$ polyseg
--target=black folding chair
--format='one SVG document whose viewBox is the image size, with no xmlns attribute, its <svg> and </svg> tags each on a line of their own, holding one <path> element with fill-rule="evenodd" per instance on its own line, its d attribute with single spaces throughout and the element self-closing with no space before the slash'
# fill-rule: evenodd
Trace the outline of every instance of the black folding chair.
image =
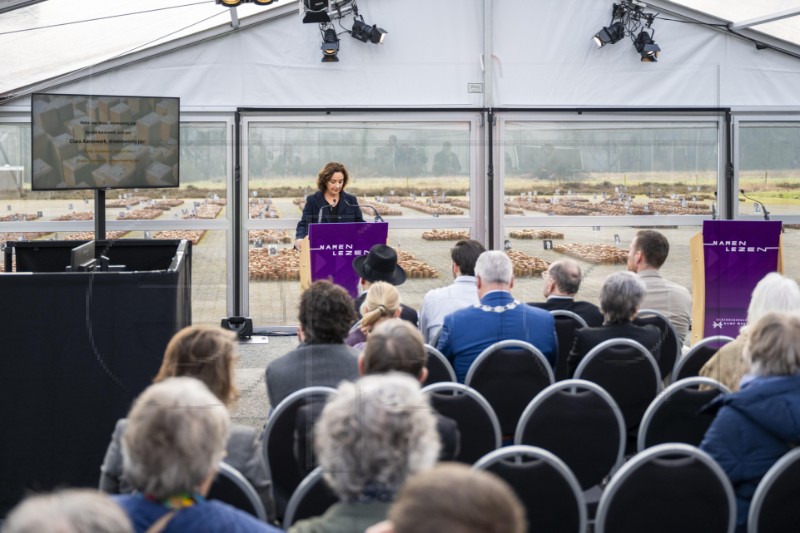
<svg viewBox="0 0 800 533">
<path fill-rule="evenodd" d="M 485 349 L 471 364 L 466 376 L 465 384 L 473 388 L 485 397 L 496 413 L 499 421 L 502 434 L 512 436 L 523 410 L 537 394 L 553 383 L 554 377 L 550 364 L 542 353 L 530 343 L 514 340 L 506 340 L 494 344 Z"/>
<path fill-rule="evenodd" d="M 261 499 L 255 489 L 245 477 L 237 470 L 223 462 L 219 462 L 217 474 L 208 493 L 207 498 L 221 501 L 250 514 L 263 521 L 267 520 L 266 512 Z"/>
<path fill-rule="evenodd" d="M 471 464 L 484 455 L 500 447 L 501 443 L 500 425 L 492 408 L 484 397 L 472 388 L 456 383 L 437 383 L 423 388 L 423 392 L 429 393 L 432 407 L 439 413 L 456 421 L 460 436 L 460 442 L 459 451 L 454 460 Z"/>
<path fill-rule="evenodd" d="M 555 322 L 555 329 L 559 350 L 556 362 L 555 373 L 555 380 L 558 381 L 569 378 L 569 372 L 567 363 L 568 357 L 574 343 L 577 329 L 589 327 L 582 317 L 573 312 L 565 310 L 553 310 L 549 312 L 553 315 Z"/>
<path fill-rule="evenodd" d="M 724 471 L 708 454 L 692 446 L 673 443 L 659 445 L 648 449 L 629 459 L 611 479 L 601 497 L 597 511 L 594 533 L 733 533 L 736 525 L 736 505 L 733 489 Z"/>
</svg>

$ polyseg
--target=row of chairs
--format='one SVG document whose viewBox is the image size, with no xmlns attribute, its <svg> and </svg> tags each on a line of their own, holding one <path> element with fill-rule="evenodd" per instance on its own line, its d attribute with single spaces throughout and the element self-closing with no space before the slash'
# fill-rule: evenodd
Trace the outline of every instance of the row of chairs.
<svg viewBox="0 0 800 533">
<path fill-rule="evenodd" d="M 511 435 L 524 408 L 536 394 L 554 382 L 559 373 L 558 366 L 554 374 L 541 352 L 529 343 L 508 340 L 497 343 L 484 350 L 475 360 L 468 371 L 465 383 L 479 391 L 490 403 L 498 416 L 503 435 Z M 662 375 L 659 364 L 642 345 L 629 339 L 612 339 L 597 346 L 584 358 L 576 371 L 575 377 L 598 383 L 611 393 L 622 409 L 628 429 L 635 430 L 646 408 L 661 389 Z M 675 363 L 670 375 L 682 379 L 698 375 L 700 369 L 721 346 L 733 339 L 717 336 L 705 339 L 695 345 L 687 354 Z M 455 381 L 455 375 L 447 359 L 435 348 L 427 345 L 429 375 L 426 384 Z M 574 314 L 565 311 L 559 313 Z"/>
<path fill-rule="evenodd" d="M 735 528 L 736 504 L 733 489 L 726 475 L 710 456 L 693 446 L 677 443 L 665 443 L 640 452 L 614 473 L 601 496 L 595 513 L 590 513 L 580 481 L 567 464 L 554 454 L 539 446 L 515 445 L 491 452 L 476 461 L 474 467 L 492 472 L 508 482 L 524 505 L 531 530 L 558 533 L 585 533 L 592 522 L 594 532 L 639 532 L 732 533 Z M 752 500 L 747 527 L 748 533 L 787 533 L 796 531 L 800 513 L 800 508 L 793 504 L 800 489 L 800 447 L 790 451 L 769 470 L 758 486 Z M 338 500 L 324 481 L 322 469 L 318 466 L 297 487 L 288 502 L 282 525 L 287 531 L 296 521 L 322 514 Z M 255 491 L 241 474 L 223 463 L 209 497 L 226 502 L 265 520 L 264 510 Z"/>
<path fill-rule="evenodd" d="M 549 450 L 565 462 L 576 475 L 583 490 L 588 492 L 591 501 L 595 501 L 602 481 L 621 467 L 629 439 L 623 411 L 610 393 L 596 383 L 584 380 L 566 380 L 549 385 L 524 406 L 519 419 L 509 433 L 515 444 L 533 445 Z M 698 414 L 697 410 L 719 394 L 728 391 L 722 385 L 708 378 L 691 378 L 672 385 L 648 405 L 638 433 L 638 450 L 666 442 L 682 442 L 698 446 L 713 418 L 709 415 Z M 472 465 L 485 455 L 501 447 L 503 432 L 502 425 L 489 400 L 473 387 L 451 382 L 439 382 L 422 389 L 430 395 L 432 408 L 457 422 L 460 434 L 459 461 Z M 309 403 L 326 401 L 336 390 L 326 387 L 311 387 L 292 394 L 275 408 L 265 430 L 263 442 L 263 453 L 273 485 L 273 493 L 278 515 L 282 516 L 290 497 L 303 478 L 303 469 L 297 464 L 294 447 L 295 420 L 298 410 Z M 699 390 L 701 384 L 709 390 Z"/>
<path fill-rule="evenodd" d="M 734 339 L 730 337 L 721 335 L 704 338 L 693 346 L 683 356 L 681 345 L 675 329 L 665 316 L 653 310 L 640 310 L 634 321 L 641 325 L 649 323 L 657 326 L 662 332 L 662 344 L 661 357 L 658 363 L 659 371 L 662 377 L 668 378 L 671 383 L 690 377 L 698 376 L 701 368 L 720 348 Z M 555 310 L 551 312 L 555 319 L 555 327 L 559 345 L 559 351 L 554 376 L 556 381 L 568 379 L 567 358 L 574 342 L 576 329 L 588 326 L 578 314 L 564 310 Z M 430 345 L 426 345 L 429 375 L 426 384 L 430 384 L 442 381 L 456 381 L 456 376 L 448 360 L 436 349 Z"/>
</svg>

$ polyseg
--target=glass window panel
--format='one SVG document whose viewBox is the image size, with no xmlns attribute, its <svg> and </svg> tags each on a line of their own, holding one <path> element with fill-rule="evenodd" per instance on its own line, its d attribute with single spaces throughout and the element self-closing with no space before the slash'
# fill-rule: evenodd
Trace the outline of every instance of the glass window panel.
<svg viewBox="0 0 800 533">
<path fill-rule="evenodd" d="M 503 150 L 504 180 L 508 214 L 520 214 L 519 211 L 560 216 L 589 215 L 710 214 L 717 184 L 718 166 L 718 133 L 716 123 L 663 122 L 653 123 L 555 123 L 507 122 Z"/>
<path fill-rule="evenodd" d="M 763 203 L 772 215 L 800 215 L 800 143 L 800 122 L 762 123 L 752 122 L 740 122 L 739 133 L 739 189 L 744 190 L 747 196 Z M 763 216 L 763 209 L 756 203 L 740 195 L 736 214 Z"/>
<path fill-rule="evenodd" d="M 26 184 L 28 191 L 30 188 L 30 170 L 31 136 L 29 124 L 11 123 L 0 123 L 0 194 L 5 198 L 21 198 Z"/>
<path fill-rule="evenodd" d="M 336 124 L 326 123 L 276 123 L 250 122 L 248 133 L 248 157 L 250 198 L 269 198 L 275 201 L 274 213 L 251 212 L 251 218 L 299 218 L 300 208 L 294 201 L 316 191 L 316 178 L 320 169 L 329 161 L 340 161 L 347 167 L 350 176 L 347 191 L 360 197 L 360 201 L 378 202 L 377 207 L 389 217 L 399 216 L 408 217 L 423 216 L 430 198 L 466 197 L 469 191 L 470 159 L 469 123 Z M 458 210 L 456 214 L 469 215 L 467 207 Z"/>
</svg>

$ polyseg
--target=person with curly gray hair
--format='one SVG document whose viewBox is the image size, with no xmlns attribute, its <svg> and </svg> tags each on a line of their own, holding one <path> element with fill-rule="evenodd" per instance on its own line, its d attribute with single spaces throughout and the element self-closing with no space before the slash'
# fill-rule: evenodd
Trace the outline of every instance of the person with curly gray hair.
<svg viewBox="0 0 800 533">
<path fill-rule="evenodd" d="M 604 341 L 619 338 L 631 339 L 638 342 L 648 349 L 658 362 L 660 355 L 660 332 L 655 325 L 638 326 L 632 322 L 646 293 L 646 287 L 643 281 L 631 272 L 618 272 L 608 276 L 601 288 L 600 297 L 600 305 L 605 321 L 602 326 L 577 329 L 573 346 L 567 360 L 569 376 L 573 376 L 580 362 L 591 349 Z"/>
<path fill-rule="evenodd" d="M 45 531 L 60 533 L 133 533 L 133 527 L 124 511 L 108 496 L 98 491 L 89 489 L 64 489 L 52 493 L 44 494 L 36 494 L 28 497 L 15 507 L 8 516 L 0 529 L 4 533 L 37 533 Z"/>
<path fill-rule="evenodd" d="M 187 377 L 177 377 L 164 380 L 149 387 L 137 398 L 128 416 L 128 424 L 122 439 L 123 469 L 125 475 L 136 492 L 128 495 L 115 496 L 115 499 L 127 513 L 137 532 L 154 531 L 190 531 L 198 533 L 224 531 L 253 532 L 274 532 L 278 530 L 255 518 L 226 504 L 205 498 L 216 475 L 217 465 L 224 456 L 230 425 L 230 417 L 226 406 L 199 380 Z"/>
<path fill-rule="evenodd" d="M 293 533 L 332 533 L 360 531 L 385 519 L 390 505 L 397 491 L 408 476 L 432 467 L 437 460 L 440 444 L 436 429 L 436 420 L 426 397 L 421 391 L 418 381 L 405 374 L 392 373 L 362 377 L 357 383 L 341 383 L 337 392 L 326 405 L 315 428 L 315 448 L 327 483 L 341 500 L 321 516 L 297 522 L 288 532 Z"/>
</svg>

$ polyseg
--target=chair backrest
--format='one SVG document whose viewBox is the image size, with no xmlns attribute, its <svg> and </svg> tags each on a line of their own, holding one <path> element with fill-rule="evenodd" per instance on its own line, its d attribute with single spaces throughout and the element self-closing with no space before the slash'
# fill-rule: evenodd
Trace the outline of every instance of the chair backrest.
<svg viewBox="0 0 800 533">
<path fill-rule="evenodd" d="M 681 380 L 669 386 L 653 400 L 643 415 L 637 438 L 637 450 L 641 451 L 655 445 L 672 442 L 699 446 L 708 428 L 715 418 L 714 414 L 697 412 L 705 405 L 720 394 L 731 393 L 729 389 L 715 380 L 708 378 L 695 377 Z"/>
<path fill-rule="evenodd" d="M 575 313 L 567 310 L 550 310 L 555 320 L 555 331 L 558 342 L 559 350 L 556 362 L 555 373 L 555 380 L 557 381 L 569 378 L 569 374 L 567 362 L 569 354 L 574 343 L 576 329 L 588 327 L 584 319 Z"/>
<path fill-rule="evenodd" d="M 452 366 L 445 356 L 438 350 L 431 345 L 425 344 L 425 349 L 427 356 L 426 366 L 428 374 L 423 386 L 441 382 L 457 382 L 456 375 Z"/>
<path fill-rule="evenodd" d="M 206 498 L 221 501 L 250 514 L 263 521 L 268 520 L 263 503 L 255 489 L 245 477 L 238 470 L 223 462 L 219 462 L 217 474 Z"/>
<path fill-rule="evenodd" d="M 278 404 L 272 412 L 267 423 L 262 444 L 262 450 L 269 477 L 272 481 L 274 499 L 277 517 L 282 517 L 287 501 L 304 477 L 305 468 L 297 464 L 294 452 L 294 443 L 295 421 L 297 412 L 300 407 L 315 401 L 325 401 L 337 391 L 333 388 L 316 386 L 302 389 L 291 394 Z"/>
<path fill-rule="evenodd" d="M 514 445 L 497 450 L 485 456 L 475 463 L 474 468 L 488 471 L 497 475 L 511 486 L 525 507 L 530 530 L 557 533 L 581 533 L 586 530 L 587 518 L 586 504 L 578 481 L 565 463 L 549 451 L 532 446 Z"/>
<path fill-rule="evenodd" d="M 577 379 L 583 379 L 598 384 L 610 394 L 621 410 L 628 430 L 637 428 L 645 410 L 658 393 L 661 386 L 661 379 L 658 367 L 651 353 L 639 343 L 630 339 L 618 338 L 605 341 L 592 348 L 579 364 L 573 376 Z"/>
<path fill-rule="evenodd" d="M 530 343 L 516 340 L 506 340 L 494 344 L 485 349 L 471 364 L 466 376 L 465 383 L 479 392 L 487 399 L 497 415 L 503 435 L 512 435 L 523 411 L 529 402 L 540 392 L 554 382 L 554 376 L 550 364 L 542 353 Z"/>
<path fill-rule="evenodd" d="M 473 389 L 464 385 L 456 383 L 436 383 L 423 388 L 423 392 L 429 393 L 432 407 L 439 413 L 456 421 L 460 436 L 460 444 L 458 453 L 454 460 L 468 464 L 472 464 L 482 456 L 500 447 L 501 443 L 501 437 L 500 426 L 496 415 L 487 400 L 479 393 Z"/>
<path fill-rule="evenodd" d="M 781 533 L 796 532 L 800 523 L 800 508 L 797 503 L 800 492 L 800 448 L 794 448 L 788 452 L 767 471 L 758 486 L 752 498 L 748 518 L 747 533 Z"/>
<path fill-rule="evenodd" d="M 522 414 L 514 436 L 514 445 L 531 445 L 550 451 L 562 460 L 574 474 L 584 491 L 597 485 L 621 466 L 626 442 L 624 420 L 620 410 L 610 395 L 598 385 L 584 380 L 573 380 L 559 381 L 548 387 L 533 399 Z"/>
<path fill-rule="evenodd" d="M 284 530 L 288 530 L 297 521 L 321 515 L 330 507 L 338 501 L 337 497 L 324 480 L 321 467 L 317 467 L 302 480 L 292 495 L 287 504 L 282 524 Z"/>
<path fill-rule="evenodd" d="M 665 315 L 655 310 L 647 309 L 638 311 L 632 323 L 640 326 L 649 324 L 654 325 L 661 331 L 659 357 L 657 361 L 659 370 L 663 379 L 669 379 L 673 371 L 674 367 L 682 352 L 682 346 L 678 335 L 672 324 Z"/>
<path fill-rule="evenodd" d="M 687 353 L 678 359 L 673 372 L 672 381 L 676 382 L 685 378 L 698 376 L 701 369 L 722 346 L 735 339 L 727 336 L 711 336 L 701 340 L 691 347 Z"/>
<path fill-rule="evenodd" d="M 736 525 L 736 505 L 732 486 L 723 470 L 709 455 L 695 447 L 685 444 L 671 443 L 648 448 L 627 461 L 610 480 L 600 499 L 595 520 L 595 533 L 676 533 L 733 533 Z"/>
</svg>

